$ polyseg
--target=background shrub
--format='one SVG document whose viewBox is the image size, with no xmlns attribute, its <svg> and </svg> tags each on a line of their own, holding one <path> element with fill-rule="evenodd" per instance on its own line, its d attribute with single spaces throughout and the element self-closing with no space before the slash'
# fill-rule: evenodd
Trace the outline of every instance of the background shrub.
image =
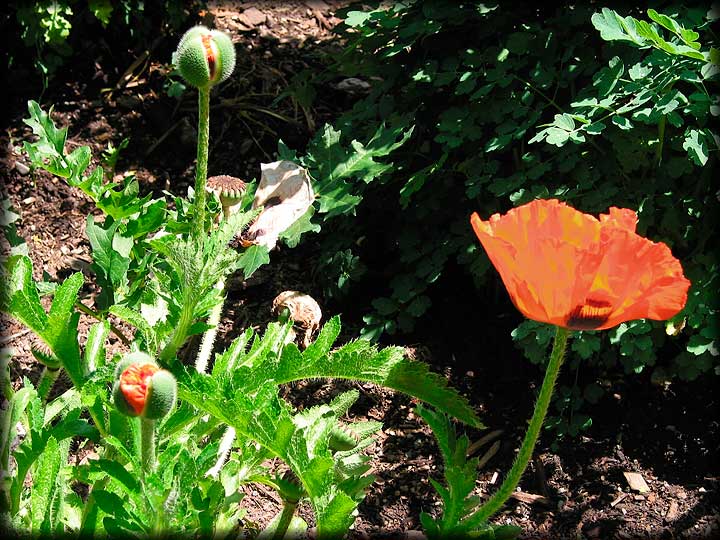
<svg viewBox="0 0 720 540">
<path fill-rule="evenodd" d="M 369 338 L 412 331 L 417 320 L 431 309 L 433 288 L 448 269 L 460 266 L 481 290 L 499 291 L 499 278 L 471 232 L 468 215 L 476 209 L 483 218 L 537 198 L 558 198 L 585 212 L 598 214 L 613 206 L 636 209 L 639 215 L 638 233 L 671 246 L 693 284 L 686 309 L 668 324 L 644 321 L 626 323 L 607 333 L 582 332 L 573 342 L 573 366 L 592 365 L 595 371 L 588 384 L 565 393 L 565 405 L 558 403 L 559 415 L 601 397 L 604 388 L 595 381 L 652 368 L 655 381 L 718 375 L 718 299 L 717 220 L 720 198 L 713 171 L 717 159 L 718 135 L 709 127 L 720 111 L 717 92 L 718 53 L 709 24 L 718 14 L 706 9 L 666 6 L 652 10 L 616 11 L 588 6 L 557 9 L 536 5 L 475 5 L 431 1 L 400 4 L 363 11 L 347 9 L 339 32 L 349 41 L 344 54 L 318 84 L 353 76 L 371 83 L 371 90 L 333 125 L 322 127 L 301 158 L 318 184 L 320 222 L 333 219 L 332 234 L 324 235 L 326 291 L 340 296 L 355 287 L 369 295 L 364 333 Z M 544 361 L 551 338 L 547 327 L 530 321 L 521 323 L 513 333 L 517 345 L 533 363 Z M 590 422 L 576 414 L 572 423 L 556 422 L 559 429 L 574 433 Z M 287 157 L 297 157 L 281 143 L 280 152 Z M 330 261 L 343 261 L 334 274 Z"/>
</svg>

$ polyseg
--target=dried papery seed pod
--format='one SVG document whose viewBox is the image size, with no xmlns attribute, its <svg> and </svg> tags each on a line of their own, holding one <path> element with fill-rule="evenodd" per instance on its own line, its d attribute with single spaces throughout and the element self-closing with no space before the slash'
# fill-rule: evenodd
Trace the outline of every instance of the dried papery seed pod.
<svg viewBox="0 0 720 540">
<path fill-rule="evenodd" d="M 276 247 L 279 236 L 307 212 L 313 203 L 315 197 L 310 178 L 307 170 L 290 161 L 282 160 L 277 162 L 261 164 L 261 177 L 254 195 L 253 208 L 263 208 L 262 212 L 241 236 L 240 243 L 245 247 L 255 244 L 264 245 L 270 250 Z"/>
<path fill-rule="evenodd" d="M 177 384 L 173 375 L 169 372 L 158 367 L 154 360 L 144 352 L 135 352 L 127 355 L 117 364 L 115 372 L 115 382 L 113 388 L 113 401 L 120 412 L 129 416 L 140 416 L 147 419 L 155 420 L 166 416 L 174 406 L 177 394 Z"/>
<path fill-rule="evenodd" d="M 227 175 L 210 176 L 207 180 L 206 188 L 208 192 L 216 194 L 220 201 L 223 211 L 223 215 L 225 219 L 234 214 L 239 208 L 248 184 L 238 178 Z"/>
<path fill-rule="evenodd" d="M 223 32 L 216 30 L 211 30 L 203 26 L 196 26 L 187 31 L 181 39 L 177 49 L 173 56 L 173 62 L 183 77 L 189 84 L 198 88 L 206 88 L 226 80 L 234 70 L 236 58 L 234 46 L 229 36 Z"/>
<path fill-rule="evenodd" d="M 322 317 L 322 312 L 317 302 L 311 296 L 295 291 L 284 291 L 273 300 L 272 311 L 275 316 L 286 316 L 293 321 L 294 325 L 302 334 L 299 344 L 301 347 L 305 348 L 310 344 L 313 333 L 319 328 Z"/>
</svg>

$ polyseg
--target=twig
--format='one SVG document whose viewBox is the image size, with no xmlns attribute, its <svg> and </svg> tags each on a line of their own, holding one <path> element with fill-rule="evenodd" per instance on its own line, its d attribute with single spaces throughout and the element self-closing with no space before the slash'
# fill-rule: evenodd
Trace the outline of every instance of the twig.
<svg viewBox="0 0 720 540">
<path fill-rule="evenodd" d="M 16 339 L 22 337 L 30 332 L 30 329 L 25 329 L 23 330 L 10 335 L 4 336 L 0 336 L 0 343 L 3 344 L 14 341 Z"/>
<path fill-rule="evenodd" d="M 468 457 L 472 455 L 481 447 L 500 436 L 503 432 L 503 430 L 494 430 L 470 445 L 467 451 L 467 455 Z"/>
<path fill-rule="evenodd" d="M 100 321 L 105 321 L 105 319 L 89 307 L 85 305 L 82 302 L 78 301 L 74 304 L 79 310 L 88 315 Z M 124 343 L 122 344 L 129 346 L 131 342 L 122 332 L 121 330 L 108 320 L 109 325 L 112 332 L 117 335 L 119 339 Z"/>
<path fill-rule="evenodd" d="M 511 494 L 511 498 L 515 499 L 528 504 L 534 504 L 538 503 L 547 506 L 551 506 L 553 502 L 549 498 L 544 496 L 530 493 L 516 491 Z"/>
</svg>

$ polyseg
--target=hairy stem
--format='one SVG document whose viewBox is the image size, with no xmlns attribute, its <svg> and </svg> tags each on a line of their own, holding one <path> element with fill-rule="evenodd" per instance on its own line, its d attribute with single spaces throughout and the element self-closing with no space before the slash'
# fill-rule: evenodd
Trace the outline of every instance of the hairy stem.
<svg viewBox="0 0 720 540">
<path fill-rule="evenodd" d="M 298 504 L 296 501 L 283 500 L 283 508 L 276 528 L 273 535 L 272 540 L 283 540 L 291 523 Z"/>
<path fill-rule="evenodd" d="M 141 418 L 141 458 L 142 468 L 145 473 L 149 473 L 153 471 L 156 465 L 155 438 L 155 420 Z"/>
<path fill-rule="evenodd" d="M 222 302 L 217 304 L 212 310 L 206 323 L 211 326 L 204 334 L 201 343 L 200 349 L 196 358 L 196 370 L 200 373 L 205 373 L 212 353 L 217 332 L 217 328 L 220 322 L 223 306 L 224 308 L 224 297 Z M 216 283 L 215 288 L 222 292 L 225 287 L 225 278 L 223 277 Z"/>
<path fill-rule="evenodd" d="M 210 88 L 200 88 L 198 95 L 199 118 L 198 119 L 198 136 L 197 157 L 195 191 L 195 226 L 193 231 L 195 238 L 201 238 L 205 231 L 205 216 L 206 194 L 207 171 L 209 147 L 209 118 Z"/>
<path fill-rule="evenodd" d="M 61 368 L 50 368 L 45 366 L 42 371 L 37 386 L 37 392 L 39 397 L 45 402 L 46 402 L 53 387 L 59 375 Z"/>
<path fill-rule="evenodd" d="M 215 465 L 206 472 L 205 476 L 208 477 L 217 478 L 232 448 L 236 435 L 236 431 L 232 426 L 228 426 L 223 435 L 218 450 L 218 458 Z"/>
<path fill-rule="evenodd" d="M 168 367 L 175 357 L 178 350 L 184 343 L 187 338 L 188 332 L 192 323 L 193 313 L 196 302 L 191 302 L 186 299 L 181 312 L 180 319 L 170 340 L 161 352 L 158 359 L 160 363 L 163 367 Z"/>
<path fill-rule="evenodd" d="M 470 519 L 474 523 L 481 524 L 486 522 L 494 513 L 500 509 L 516 488 L 530 460 L 551 400 L 554 388 L 564 357 L 569 333 L 568 329 L 558 327 L 555 337 L 552 351 L 541 388 L 538 396 L 533 414 L 519 452 L 506 478 L 496 493 L 477 510 Z"/>
</svg>

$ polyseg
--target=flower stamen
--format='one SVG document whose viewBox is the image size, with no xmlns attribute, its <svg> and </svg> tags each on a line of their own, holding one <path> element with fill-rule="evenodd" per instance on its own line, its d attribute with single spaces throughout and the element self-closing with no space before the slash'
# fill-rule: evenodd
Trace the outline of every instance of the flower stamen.
<svg viewBox="0 0 720 540">
<path fill-rule="evenodd" d="M 577 305 L 568 315 L 566 319 L 566 326 L 571 329 L 578 330 L 593 330 L 603 325 L 608 319 L 612 311 L 612 305 L 608 302 L 603 300 L 587 299 L 584 304 Z"/>
</svg>

